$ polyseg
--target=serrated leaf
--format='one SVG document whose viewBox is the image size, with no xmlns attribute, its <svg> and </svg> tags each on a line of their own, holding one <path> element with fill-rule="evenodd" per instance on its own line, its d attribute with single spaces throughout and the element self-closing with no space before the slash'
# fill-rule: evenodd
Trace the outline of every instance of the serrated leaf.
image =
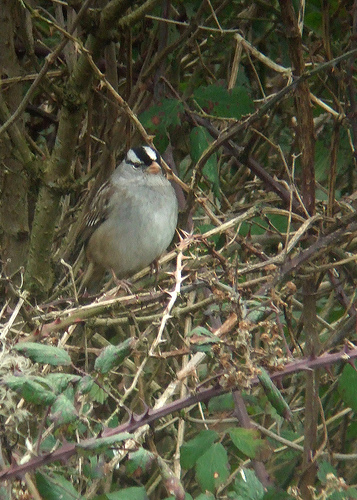
<svg viewBox="0 0 357 500">
<path fill-rule="evenodd" d="M 57 347 L 34 343 L 23 343 L 15 345 L 13 349 L 25 356 L 29 358 L 34 362 L 48 364 L 52 366 L 69 366 L 71 363 L 71 359 L 67 352 L 63 349 Z"/>
<path fill-rule="evenodd" d="M 23 375 L 19 376 L 11 375 L 6 375 L 3 380 L 6 384 L 13 389 L 16 390 L 24 384 L 24 382 L 33 382 L 41 385 L 42 388 L 47 390 L 54 391 L 54 386 L 50 382 L 49 378 L 47 376 L 45 377 L 33 375 Z"/>
<path fill-rule="evenodd" d="M 192 468 L 196 463 L 199 458 L 210 448 L 214 441 L 218 439 L 218 435 L 215 431 L 209 430 L 202 431 L 194 438 L 181 446 L 180 451 L 180 462 L 182 467 L 187 470 Z"/>
<path fill-rule="evenodd" d="M 102 404 L 108 399 L 108 393 L 100 387 L 99 388 L 98 384 L 94 383 L 90 389 L 89 394 L 90 398 L 99 403 Z"/>
<path fill-rule="evenodd" d="M 96 359 L 94 367 L 96 371 L 102 374 L 105 374 L 115 367 L 118 367 L 131 352 L 136 342 L 134 338 L 129 338 L 118 346 L 110 345 L 103 349 L 98 358 Z"/>
<path fill-rule="evenodd" d="M 122 432 L 124 433 L 119 433 L 112 436 L 101 438 L 96 438 L 87 443 L 81 444 L 76 444 L 76 449 L 84 454 L 90 453 L 94 453 L 98 454 L 103 452 L 120 442 L 133 437 L 129 432 Z"/>
<path fill-rule="evenodd" d="M 237 476 L 234 485 L 234 490 L 237 492 L 238 496 L 234 497 L 237 500 L 262 500 L 264 496 L 264 488 L 262 484 L 258 479 L 253 471 L 249 469 L 242 469 L 240 476 Z"/>
<path fill-rule="evenodd" d="M 255 458 L 258 452 L 265 446 L 265 442 L 259 438 L 259 434 L 257 430 L 253 429 L 238 428 L 234 428 L 229 430 L 229 434 L 231 438 L 234 445 L 244 454 L 250 458 Z"/>
<path fill-rule="evenodd" d="M 94 379 L 91 376 L 87 375 L 83 377 L 82 377 L 80 382 L 79 383 L 77 388 L 79 393 L 83 394 L 86 394 L 91 391 L 95 383 Z"/>
<path fill-rule="evenodd" d="M 19 377 L 12 376 L 4 378 L 4 383 L 10 388 L 15 391 L 23 398 L 28 402 L 35 404 L 44 405 L 51 405 L 56 398 L 56 394 L 52 390 L 48 390 L 43 384 L 28 377 Z"/>
<path fill-rule="evenodd" d="M 166 132 L 167 129 L 172 125 L 180 125 L 181 121 L 181 114 L 184 110 L 183 105 L 180 100 L 163 98 L 159 103 L 152 106 L 140 115 L 140 120 L 144 127 L 152 131 Z"/>
<path fill-rule="evenodd" d="M 56 399 L 53 404 L 51 410 L 50 419 L 54 422 L 56 426 L 72 423 L 78 419 L 78 413 L 72 401 L 64 394 L 60 394 Z"/>
<path fill-rule="evenodd" d="M 46 379 L 57 393 L 58 393 L 62 391 L 67 388 L 69 384 L 74 384 L 80 381 L 81 381 L 82 377 L 78 375 L 69 374 L 63 373 L 53 373 L 48 375 L 47 374 Z"/>
<path fill-rule="evenodd" d="M 347 364 L 344 368 L 342 374 L 339 379 L 338 387 L 338 391 L 342 399 L 346 405 L 350 407 L 356 412 L 357 410 L 357 394 L 356 390 L 357 384 L 357 373 L 355 369 L 351 365 Z"/>
<path fill-rule="evenodd" d="M 76 491 L 71 482 L 67 481 L 64 477 L 58 474 L 52 473 L 51 476 L 42 474 L 41 472 L 37 472 L 35 478 L 36 476 L 36 485 L 40 494 L 43 499 L 50 500 L 75 500 L 84 500 L 84 498 Z"/>
<path fill-rule="evenodd" d="M 229 466 L 227 452 L 221 443 L 215 443 L 197 460 L 196 467 L 196 478 L 200 486 L 203 491 L 209 491 L 213 493 L 216 489 L 218 487 L 225 482 L 229 475 Z"/>
<path fill-rule="evenodd" d="M 246 88 L 239 85 L 228 91 L 224 84 L 219 82 L 211 85 L 199 87 L 194 93 L 194 98 L 200 107 L 209 114 L 224 118 L 234 118 L 238 120 L 244 115 L 246 115 L 254 111 L 254 104 Z"/>
</svg>

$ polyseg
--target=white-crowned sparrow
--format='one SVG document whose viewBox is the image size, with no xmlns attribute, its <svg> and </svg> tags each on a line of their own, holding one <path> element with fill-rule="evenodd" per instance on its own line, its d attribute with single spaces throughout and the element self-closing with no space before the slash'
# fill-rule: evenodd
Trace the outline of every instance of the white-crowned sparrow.
<svg viewBox="0 0 357 500">
<path fill-rule="evenodd" d="M 160 157 L 156 151 L 148 146 L 141 146 L 129 150 L 124 160 L 120 163 L 107 182 L 103 184 L 96 194 L 84 219 L 81 240 L 85 244 L 87 257 L 90 263 L 88 271 L 84 277 L 84 285 L 88 288 L 109 270 L 119 279 L 126 278 L 155 261 L 168 247 L 173 238 L 177 222 L 178 206 L 176 194 L 171 184 L 163 174 L 160 164 Z"/>
</svg>

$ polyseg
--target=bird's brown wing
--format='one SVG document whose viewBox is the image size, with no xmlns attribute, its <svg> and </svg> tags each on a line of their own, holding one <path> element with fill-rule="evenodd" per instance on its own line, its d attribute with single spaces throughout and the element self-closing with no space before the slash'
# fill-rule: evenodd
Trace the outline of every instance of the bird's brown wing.
<svg viewBox="0 0 357 500">
<path fill-rule="evenodd" d="M 114 192 L 114 187 L 110 181 L 106 181 L 100 188 L 93 199 L 91 203 L 88 211 L 84 217 L 83 222 L 79 231 L 77 239 L 82 246 L 82 244 L 86 245 L 90 237 L 98 226 L 104 222 L 107 219 L 110 212 L 110 201 Z"/>
</svg>

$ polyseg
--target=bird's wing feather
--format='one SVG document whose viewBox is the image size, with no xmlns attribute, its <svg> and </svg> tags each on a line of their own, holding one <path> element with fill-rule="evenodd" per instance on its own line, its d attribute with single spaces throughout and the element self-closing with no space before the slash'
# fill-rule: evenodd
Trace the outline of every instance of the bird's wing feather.
<svg viewBox="0 0 357 500">
<path fill-rule="evenodd" d="M 109 207 L 111 198 L 114 192 L 114 188 L 110 181 L 106 181 L 100 188 L 93 199 L 88 212 L 85 216 L 84 221 L 86 226 L 90 227 L 94 230 L 98 225 L 104 222 L 107 218 L 110 211 Z"/>
<path fill-rule="evenodd" d="M 115 191 L 113 184 L 109 180 L 102 185 L 96 194 L 91 203 L 88 211 L 84 217 L 83 222 L 79 231 L 78 240 L 81 244 L 86 244 L 91 236 L 98 226 L 104 222 L 108 217 L 111 211 L 111 198 Z"/>
</svg>

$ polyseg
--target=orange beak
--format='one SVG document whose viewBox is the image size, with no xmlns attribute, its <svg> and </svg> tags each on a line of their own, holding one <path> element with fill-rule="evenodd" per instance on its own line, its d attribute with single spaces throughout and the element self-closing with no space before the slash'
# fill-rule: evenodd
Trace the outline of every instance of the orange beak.
<svg viewBox="0 0 357 500">
<path fill-rule="evenodd" d="M 161 172 L 161 168 L 159 164 L 155 161 L 153 161 L 151 165 L 147 168 L 147 172 L 151 174 L 157 174 Z"/>
</svg>

